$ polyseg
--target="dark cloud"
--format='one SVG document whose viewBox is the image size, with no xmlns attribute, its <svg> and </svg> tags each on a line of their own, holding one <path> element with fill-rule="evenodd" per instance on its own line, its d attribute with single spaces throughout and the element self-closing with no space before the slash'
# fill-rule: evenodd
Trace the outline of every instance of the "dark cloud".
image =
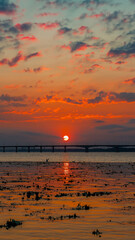
<svg viewBox="0 0 135 240">
<path fill-rule="evenodd" d="M 8 104 L 11 106 L 20 108 L 21 107 L 27 107 L 29 105 L 27 104 L 17 102 L 13 102 L 13 103 Z"/>
<path fill-rule="evenodd" d="M 130 0 L 131 3 L 135 4 L 135 0 Z"/>
<path fill-rule="evenodd" d="M 116 57 L 122 55 L 124 57 L 129 57 L 131 55 L 135 54 L 135 42 L 131 42 L 133 43 L 129 43 L 117 48 L 113 48 L 108 52 L 108 56 Z"/>
<path fill-rule="evenodd" d="M 50 7 L 48 6 L 53 7 L 57 7 L 55 8 L 59 7 L 63 8 L 65 6 L 69 6 L 70 7 L 75 5 L 75 2 L 71 0 L 55 0 L 51 1 L 47 1 L 44 7 Z"/>
<path fill-rule="evenodd" d="M 35 52 L 35 53 L 30 54 L 26 56 L 25 55 L 25 60 L 27 60 L 33 57 L 41 56 L 40 55 L 40 53 L 39 52 Z"/>
<path fill-rule="evenodd" d="M 104 20 L 103 18 L 104 23 L 106 23 L 106 29 L 107 33 L 112 33 L 114 31 L 122 31 L 120 32 L 125 31 L 121 35 L 126 37 L 127 33 L 128 35 L 128 30 L 133 28 L 134 28 L 135 14 L 126 14 L 122 11 L 115 11 L 113 12 L 108 14 L 104 14 L 105 16 Z M 132 30 L 129 31 L 132 32 Z"/>
<path fill-rule="evenodd" d="M 74 51 L 83 49 L 83 50 L 87 48 L 89 45 L 85 44 L 87 43 L 81 42 L 71 42 L 69 46 L 70 46 L 71 50 L 71 52 L 75 52 Z"/>
<path fill-rule="evenodd" d="M 17 5 L 13 4 L 15 3 L 10 3 L 10 1 L 8 0 L 0 0 L 0 14 L 10 15 L 15 13 L 17 9 Z"/>
<path fill-rule="evenodd" d="M 135 35 L 135 29 L 127 33 L 127 35 Z"/>
<path fill-rule="evenodd" d="M 11 19 L 7 19 L 7 20 L 0 21 L 0 27 L 2 31 L 3 34 L 3 32 L 7 33 L 18 34 L 18 33 L 30 31 L 32 28 L 33 24 L 28 22 L 28 23 L 19 24 L 19 23 L 15 25 L 14 25 L 12 20 Z"/>
<path fill-rule="evenodd" d="M 101 91 L 96 94 L 94 91 L 94 95 L 96 95 L 96 96 L 89 98 L 88 97 L 81 99 L 73 99 L 69 97 L 62 98 L 54 95 L 47 95 L 43 97 L 40 97 L 34 100 L 35 104 L 37 104 L 49 102 L 59 102 L 73 104 L 77 105 L 90 104 L 94 105 L 97 104 L 103 104 L 108 103 L 106 104 L 123 103 L 131 103 L 135 102 L 135 93 L 125 92 L 118 93 L 114 92 L 107 92 Z M 88 93 L 91 95 L 93 95 L 93 93 Z"/>
<path fill-rule="evenodd" d="M 87 68 L 84 72 L 85 74 L 89 73 L 93 73 L 94 72 L 98 69 L 103 69 L 103 67 L 98 64 L 96 64 L 92 65 L 88 70 Z"/>
<path fill-rule="evenodd" d="M 7 43 L 9 48 L 13 48 L 18 49 L 20 47 L 21 43 L 19 38 L 18 35 L 28 31 L 31 30 L 31 29 L 33 25 L 32 23 L 28 23 L 18 24 L 14 25 L 12 19 L 8 19 L 6 20 L 1 20 L 0 23 L 0 31 L 1 39 L 3 44 L 3 48 L 7 48 Z"/>
<path fill-rule="evenodd" d="M 91 98 L 87 99 L 87 103 L 90 104 L 94 104 L 103 103 L 107 101 L 108 103 L 121 102 L 126 102 L 130 103 L 135 102 L 135 93 L 131 92 L 120 92 L 122 93 L 110 92 L 109 93 L 102 91 L 100 91 L 95 98 Z"/>
<path fill-rule="evenodd" d="M 108 22 L 110 22 L 114 20 L 118 20 L 118 19 L 121 15 L 121 11 L 116 11 L 112 13 L 107 16 L 104 20 Z"/>
<path fill-rule="evenodd" d="M 107 125 L 97 126 L 96 129 L 101 130 L 108 130 L 112 132 L 113 131 L 119 132 L 117 131 L 121 132 L 130 131 L 135 131 L 135 128 L 133 127 L 129 127 L 124 125 L 110 124 L 111 125 Z"/>
<path fill-rule="evenodd" d="M 33 53 L 26 56 L 23 56 L 21 52 L 19 52 L 15 57 L 10 60 L 6 58 L 5 58 L 1 60 L 0 61 L 0 65 L 7 65 L 11 67 L 12 67 L 16 66 L 19 61 L 25 60 L 26 61 L 31 58 L 40 56 L 42 55 L 38 52 Z"/>
<path fill-rule="evenodd" d="M 23 58 L 21 53 L 19 52 L 15 57 L 10 60 L 6 58 L 5 58 L 1 60 L 0 61 L 0 65 L 6 65 L 6 64 L 10 66 L 11 67 L 16 66 L 18 62 L 22 60 Z"/>
<path fill-rule="evenodd" d="M 25 94 L 24 96 L 11 96 L 7 94 L 2 94 L 0 97 L 0 101 L 11 102 L 23 102 L 26 98 Z"/>
<path fill-rule="evenodd" d="M 47 71 L 47 68 L 41 67 L 38 67 L 36 68 L 31 69 L 29 68 L 24 69 L 24 72 L 29 72 L 32 73 L 30 72 L 38 73 L 46 69 Z"/>
<path fill-rule="evenodd" d="M 17 24 L 15 25 L 16 27 L 17 28 L 21 31 L 23 32 L 31 30 L 31 29 L 33 25 L 32 23 L 24 23 L 22 24 Z"/>
<path fill-rule="evenodd" d="M 82 100 L 79 100 L 77 101 L 68 97 L 63 99 L 65 102 L 74 104 L 81 105 L 82 104 Z"/>
<path fill-rule="evenodd" d="M 19 24 L 20 23 L 16 24 L 16 25 L 9 28 L 8 31 L 9 32 L 14 33 L 12 34 L 17 34 L 22 32 L 26 32 L 31 30 L 33 25 L 32 23 L 27 23 Z"/>
<path fill-rule="evenodd" d="M 119 61 L 114 64 L 118 65 L 125 64 L 125 61 Z"/>
<path fill-rule="evenodd" d="M 103 100 L 102 96 L 98 96 L 92 99 L 88 99 L 87 102 L 89 104 L 96 104 L 102 102 Z"/>
<path fill-rule="evenodd" d="M 130 119 L 128 123 L 131 124 L 135 124 L 135 119 Z"/>
<path fill-rule="evenodd" d="M 82 13 L 80 17 L 78 17 L 79 20 L 83 20 L 83 19 L 87 18 L 87 14 L 85 13 L 83 13 L 83 15 Z"/>
<path fill-rule="evenodd" d="M 89 88 L 85 88 L 87 89 L 82 90 L 82 93 L 83 95 L 96 93 L 98 91 L 95 89 Z"/>
<path fill-rule="evenodd" d="M 104 121 L 102 120 L 96 120 L 95 123 L 104 123 Z"/>
<path fill-rule="evenodd" d="M 123 82 L 123 83 L 133 85 L 135 84 L 135 76 L 134 78 L 128 79 Z"/>
<path fill-rule="evenodd" d="M 1 136 L 0 140 L 0 144 L 3 145 L 3 144 L 6 145 L 29 145 L 34 144 L 32 145 L 43 144 L 55 144 L 62 139 L 61 138 L 61 137 L 54 135 L 49 134 L 41 132 L 29 131 L 26 130 L 22 131 L 18 131 L 15 129 L 9 129 L 3 130 L 1 127 L 0 132 L 0 136 Z M 21 119 L 20 119 L 17 121 L 21 121 Z M 25 119 L 26 120 L 27 120 L 26 116 Z M 6 120 L 10 121 L 9 119 Z M 22 117 L 21 115 L 20 118 Z M 27 152 L 27 149 L 26 150 Z"/>
<path fill-rule="evenodd" d="M 72 29 L 71 28 L 63 27 L 64 28 L 61 28 L 58 30 L 58 34 L 62 35 L 68 33 L 72 31 Z"/>
<path fill-rule="evenodd" d="M 133 93 L 129 92 L 123 92 L 119 93 L 111 92 L 108 94 L 109 101 L 111 102 L 115 101 L 113 102 L 127 102 L 132 103 L 130 102 L 135 102 L 135 93 L 131 92 Z"/>
<path fill-rule="evenodd" d="M 103 5 L 107 3 L 107 0 L 83 0 L 81 4 L 82 5 L 87 6 L 85 7 L 89 7 L 93 5 L 93 4 L 98 5 Z"/>
<path fill-rule="evenodd" d="M 6 19 L 8 20 L 0 20 L 0 27 L 3 33 L 3 30 L 10 28 L 12 25 L 13 27 L 13 21 L 10 19 Z"/>
</svg>

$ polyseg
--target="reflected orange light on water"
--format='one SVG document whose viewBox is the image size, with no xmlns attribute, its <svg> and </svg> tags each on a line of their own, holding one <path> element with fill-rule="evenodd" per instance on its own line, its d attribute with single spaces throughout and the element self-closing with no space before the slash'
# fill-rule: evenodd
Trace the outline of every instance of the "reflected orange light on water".
<svg viewBox="0 0 135 240">
<path fill-rule="evenodd" d="M 64 162 L 64 175 L 67 175 L 65 176 L 69 175 L 69 163 L 68 162 Z"/>
</svg>

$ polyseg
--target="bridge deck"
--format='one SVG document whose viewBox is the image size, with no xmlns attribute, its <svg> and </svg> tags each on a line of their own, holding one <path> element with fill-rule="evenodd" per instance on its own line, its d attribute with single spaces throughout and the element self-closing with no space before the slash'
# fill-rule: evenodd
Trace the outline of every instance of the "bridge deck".
<svg viewBox="0 0 135 240">
<path fill-rule="evenodd" d="M 62 149 L 63 149 L 65 153 L 68 150 L 72 149 L 72 152 L 75 149 L 83 149 L 87 152 L 92 150 L 93 149 L 101 150 L 106 149 L 106 151 L 112 149 L 112 151 L 130 151 L 130 150 L 135 151 L 135 145 L 88 145 L 82 144 L 78 145 L 74 144 L 72 145 L 66 144 L 60 145 L 61 144 L 57 145 L 11 145 L 7 145 L 0 146 L 0 150 L 4 151 L 2 152 L 10 151 L 10 150 L 18 152 L 19 151 L 23 151 L 25 150 L 29 152 L 32 150 L 39 151 L 41 152 L 46 149 L 51 149 L 53 153 L 57 148 L 57 150 Z"/>
</svg>

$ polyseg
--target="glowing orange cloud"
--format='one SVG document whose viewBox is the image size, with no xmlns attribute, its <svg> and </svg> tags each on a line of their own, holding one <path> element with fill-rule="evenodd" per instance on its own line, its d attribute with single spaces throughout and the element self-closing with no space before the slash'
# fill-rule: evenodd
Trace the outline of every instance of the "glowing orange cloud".
<svg viewBox="0 0 135 240">
<path fill-rule="evenodd" d="M 37 23 L 36 25 L 45 30 L 53 29 L 58 27 L 61 25 L 59 23 L 55 22 L 53 23 Z"/>
</svg>

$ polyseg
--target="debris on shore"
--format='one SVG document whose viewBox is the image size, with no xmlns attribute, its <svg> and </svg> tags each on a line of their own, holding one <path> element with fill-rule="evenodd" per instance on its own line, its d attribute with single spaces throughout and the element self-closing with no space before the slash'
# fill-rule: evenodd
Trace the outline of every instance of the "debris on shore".
<svg viewBox="0 0 135 240">
<path fill-rule="evenodd" d="M 17 221 L 13 219 L 9 219 L 11 220 L 7 220 L 6 224 L 2 225 L 0 225 L 0 228 L 6 228 L 7 230 L 11 228 L 11 227 L 15 227 L 23 224 L 22 223 L 21 221 Z"/>
</svg>

